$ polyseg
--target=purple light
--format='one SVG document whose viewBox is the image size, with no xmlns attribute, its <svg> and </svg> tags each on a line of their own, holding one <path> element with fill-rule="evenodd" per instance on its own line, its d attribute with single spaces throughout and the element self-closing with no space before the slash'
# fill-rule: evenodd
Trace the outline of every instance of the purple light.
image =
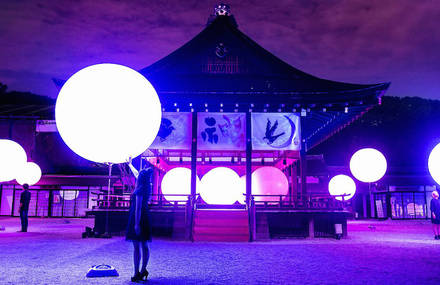
<svg viewBox="0 0 440 285">
<path fill-rule="evenodd" d="M 379 180 L 383 177 L 386 172 L 387 168 L 387 163 L 386 159 L 382 153 L 375 149 L 371 148 L 365 148 L 357 151 L 352 157 L 350 161 L 350 169 L 353 176 L 360 181 L 365 182 L 375 182 Z"/>
<path fill-rule="evenodd" d="M 328 187 L 330 195 L 335 196 L 336 200 L 342 201 L 346 201 L 352 198 L 354 195 L 356 191 L 356 185 L 352 178 L 346 175 L 335 175 L 330 181 Z M 343 194 L 348 194 L 348 196 L 336 196 L 337 195 L 345 195 Z"/>
<path fill-rule="evenodd" d="M 185 195 L 191 195 L 191 170 L 187 168 L 181 167 L 177 167 L 168 171 L 164 176 L 161 183 L 161 190 L 163 195 L 166 200 L 179 201 L 185 201 L 189 198 Z M 169 194 L 181 194 L 184 196 L 169 196 Z M 196 184 L 198 188 L 200 182 L 198 178 Z"/>
<path fill-rule="evenodd" d="M 200 194 L 204 201 L 209 204 L 214 204 L 229 205 L 235 203 L 237 200 L 238 194 L 241 192 L 242 188 L 239 175 L 233 170 L 229 168 L 225 167 L 218 167 L 211 170 L 202 177 L 201 181 Z"/>
<path fill-rule="evenodd" d="M 288 181 L 286 177 L 282 171 L 275 167 L 271 166 L 267 166 L 265 167 L 261 167 L 256 170 L 252 173 L 252 194 L 261 195 L 286 195 L 288 192 Z M 279 201 L 279 197 L 258 197 L 258 196 L 254 199 L 257 201 Z"/>
<path fill-rule="evenodd" d="M 0 139 L 0 182 L 4 182 L 12 180 L 16 178 L 26 164 L 27 158 L 26 154 L 23 148 L 17 143 L 11 140 L 4 139 Z"/>
<path fill-rule="evenodd" d="M 18 174 L 16 178 L 17 183 L 21 185 L 25 184 L 32 185 L 36 184 L 40 180 L 42 173 L 41 169 L 40 168 L 36 163 L 32 162 L 27 162 L 22 168 L 20 172 Z"/>
<path fill-rule="evenodd" d="M 429 156 L 428 163 L 428 168 L 431 175 L 434 180 L 439 184 L 440 184 L 440 143 L 438 143 L 431 152 Z"/>
</svg>

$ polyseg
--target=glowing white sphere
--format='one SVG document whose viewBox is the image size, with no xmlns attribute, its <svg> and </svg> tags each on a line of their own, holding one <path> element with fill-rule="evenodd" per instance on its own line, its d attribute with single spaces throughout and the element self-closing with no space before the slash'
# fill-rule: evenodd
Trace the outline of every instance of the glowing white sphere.
<svg viewBox="0 0 440 285">
<path fill-rule="evenodd" d="M 431 175 L 434 180 L 439 184 L 440 184 L 440 143 L 438 143 L 431 152 L 428 159 L 428 168 Z"/>
<path fill-rule="evenodd" d="M 79 191 L 73 190 L 60 190 L 59 193 L 61 197 L 65 200 L 73 200 L 77 198 L 79 194 Z"/>
<path fill-rule="evenodd" d="M 340 195 L 347 194 L 350 196 L 344 196 L 344 198 L 341 197 L 343 196 L 336 196 L 335 199 L 342 201 L 346 201 L 352 198 L 356 191 L 356 185 L 352 178 L 346 175 L 335 175 L 330 181 L 328 187 L 330 195 L 334 196 L 336 195 Z"/>
<path fill-rule="evenodd" d="M 141 154 L 151 145 L 159 130 L 161 119 L 161 105 L 156 92 L 148 80 L 136 71 L 124 66 L 113 64 L 99 64 L 84 68 L 71 76 L 61 89 L 56 102 L 55 115 L 58 130 L 65 143 L 76 153 L 83 158 L 97 162 L 121 163 L 127 161 L 129 157 L 135 157 Z"/>
<path fill-rule="evenodd" d="M 22 169 L 19 172 L 16 177 L 16 181 L 21 185 L 25 184 L 32 185 L 36 184 L 40 180 L 42 173 L 41 169 L 40 168 L 36 163 L 32 162 L 27 162 L 27 163 L 23 165 Z"/>
<path fill-rule="evenodd" d="M 175 201 L 187 201 L 189 197 L 183 196 L 169 196 L 169 194 L 174 194 L 191 195 L 191 170 L 187 168 L 181 167 L 177 167 L 168 171 L 164 176 L 161 183 L 161 190 L 163 195 L 166 200 Z M 198 178 L 196 180 L 196 188 L 199 188 L 199 184 L 200 182 Z"/>
<path fill-rule="evenodd" d="M 26 153 L 22 147 L 17 143 L 11 140 L 4 139 L 0 139 L 0 182 L 6 182 L 15 179 L 22 169 L 26 163 L 27 159 Z"/>
<path fill-rule="evenodd" d="M 211 204 L 216 204 L 229 205 L 235 203 L 237 200 L 238 195 L 241 191 L 240 182 L 240 178 L 238 174 L 233 170 L 229 168 L 225 167 L 218 167 L 211 170 L 202 177 L 201 181 L 200 194 L 202 198 L 206 203 Z"/>
<path fill-rule="evenodd" d="M 384 175 L 387 169 L 387 163 L 386 159 L 382 153 L 375 149 L 371 148 L 365 148 L 357 151 L 352 157 L 350 161 L 350 169 L 353 176 L 360 181 L 365 182 L 375 182 L 381 179 Z"/>
<path fill-rule="evenodd" d="M 283 172 L 279 169 L 270 165 L 265 167 L 261 167 L 256 170 L 252 173 L 252 194 L 259 195 L 287 195 L 289 186 L 287 178 Z M 255 199 L 257 201 L 279 201 L 279 197 L 260 197 L 256 196 Z"/>
</svg>

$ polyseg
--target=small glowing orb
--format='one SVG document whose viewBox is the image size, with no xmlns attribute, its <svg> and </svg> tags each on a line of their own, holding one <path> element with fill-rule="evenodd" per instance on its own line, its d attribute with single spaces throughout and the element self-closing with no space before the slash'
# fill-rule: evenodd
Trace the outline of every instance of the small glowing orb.
<svg viewBox="0 0 440 285">
<path fill-rule="evenodd" d="M 166 200 L 171 201 L 187 201 L 189 197 L 185 196 L 169 196 L 170 194 L 189 195 L 191 194 L 191 170 L 187 168 L 181 167 L 177 167 L 168 171 L 164 176 L 161 183 L 161 190 L 163 195 Z M 196 183 L 196 187 L 198 190 L 200 181 L 197 176 Z"/>
<path fill-rule="evenodd" d="M 261 167 L 256 170 L 252 173 L 252 194 L 257 195 L 287 195 L 289 186 L 287 178 L 283 172 L 279 169 L 275 167 L 271 166 Z M 279 201 L 280 197 L 260 197 L 256 196 L 254 201 Z"/>
<path fill-rule="evenodd" d="M 0 139 L 0 182 L 6 182 L 15 179 L 22 170 L 27 160 L 26 152 L 24 150 L 19 144 L 11 140 L 4 139 Z"/>
<path fill-rule="evenodd" d="M 239 175 L 233 170 L 229 168 L 225 167 L 218 167 L 211 170 L 202 177 L 201 181 L 200 194 L 202 198 L 206 203 L 211 204 L 231 205 L 237 201 L 238 193 L 241 193 L 240 179 Z"/>
<path fill-rule="evenodd" d="M 360 181 L 365 182 L 375 182 L 381 179 L 384 175 L 387 169 L 387 163 L 386 159 L 382 153 L 375 149 L 371 148 L 363 148 L 354 153 L 350 161 L 350 169 L 353 176 Z"/>
<path fill-rule="evenodd" d="M 77 198 L 79 194 L 79 191 L 73 190 L 60 190 L 59 193 L 61 197 L 65 200 L 73 200 Z"/>
<path fill-rule="evenodd" d="M 36 163 L 32 162 L 28 162 L 24 164 L 22 168 L 17 175 L 16 180 L 20 185 L 26 184 L 31 185 L 37 184 L 40 179 L 42 174 L 42 172 L 40 168 Z"/>
<path fill-rule="evenodd" d="M 431 152 L 428 159 L 428 168 L 431 175 L 434 180 L 439 184 L 440 184 L 440 143 L 438 143 Z"/>
<path fill-rule="evenodd" d="M 335 175 L 330 181 L 328 186 L 330 195 L 334 196 L 337 195 L 341 195 L 346 194 L 349 196 L 336 196 L 335 199 L 341 201 L 346 201 L 352 198 L 356 191 L 356 185 L 352 178 L 346 175 Z"/>
<path fill-rule="evenodd" d="M 135 157 L 141 154 L 151 145 L 159 130 L 161 119 L 161 106 L 157 93 L 147 79 L 134 70 L 124 66 L 113 64 L 99 64 L 84 68 L 71 76 L 61 89 L 56 102 L 55 113 L 57 128 L 63 140 L 75 153 L 84 158 L 95 162 L 108 163 L 119 163 L 126 162 L 129 157 Z"/>
</svg>

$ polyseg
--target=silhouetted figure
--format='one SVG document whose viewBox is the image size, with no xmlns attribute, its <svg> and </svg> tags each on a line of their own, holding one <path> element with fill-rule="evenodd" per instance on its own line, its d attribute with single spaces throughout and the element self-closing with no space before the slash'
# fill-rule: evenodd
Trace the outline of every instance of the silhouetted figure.
<svg viewBox="0 0 440 285">
<path fill-rule="evenodd" d="M 129 166 L 133 173 L 137 179 L 135 189 L 131 197 L 128 223 L 126 235 L 126 240 L 132 241 L 134 249 L 133 259 L 134 265 L 134 276 L 130 279 L 134 282 L 144 280 L 148 277 L 148 272 L 146 269 L 149 259 L 149 250 L 147 242 L 151 241 L 152 234 L 151 225 L 151 217 L 149 212 L 148 203 L 152 189 L 152 182 L 153 168 L 142 169 L 139 174 L 130 161 Z M 142 265 L 141 270 L 139 270 L 141 255 L 141 249 L 142 251 Z"/>
<path fill-rule="evenodd" d="M 29 190 L 29 185 L 27 184 L 23 184 L 23 191 L 20 196 L 20 205 L 19 210 L 21 222 L 21 232 L 27 232 L 28 224 L 28 217 L 29 205 L 31 198 L 31 194 Z"/>
<path fill-rule="evenodd" d="M 433 226 L 433 230 L 435 235 L 435 239 L 438 240 L 440 239 L 440 205 L 439 194 L 437 191 L 433 191 L 432 194 L 432 199 L 430 203 L 431 215 L 431 219 Z"/>
</svg>

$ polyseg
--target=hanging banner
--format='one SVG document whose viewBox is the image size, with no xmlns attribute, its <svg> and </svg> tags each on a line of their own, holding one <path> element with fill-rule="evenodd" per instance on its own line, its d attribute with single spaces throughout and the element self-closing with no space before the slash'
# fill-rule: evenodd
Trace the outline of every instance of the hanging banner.
<svg viewBox="0 0 440 285">
<path fill-rule="evenodd" d="M 198 149 L 203 150 L 245 150 L 245 133 L 246 129 L 245 122 L 245 114 L 241 113 L 198 113 L 198 131 L 197 135 Z"/>
<path fill-rule="evenodd" d="M 156 138 L 150 147 L 150 149 L 191 149 L 191 113 L 179 112 L 163 112 L 161 124 L 158 134 Z"/>
<path fill-rule="evenodd" d="M 300 143 L 301 139 L 300 134 L 300 119 L 299 115 L 292 113 L 252 113 L 252 150 L 300 150 Z"/>
</svg>

